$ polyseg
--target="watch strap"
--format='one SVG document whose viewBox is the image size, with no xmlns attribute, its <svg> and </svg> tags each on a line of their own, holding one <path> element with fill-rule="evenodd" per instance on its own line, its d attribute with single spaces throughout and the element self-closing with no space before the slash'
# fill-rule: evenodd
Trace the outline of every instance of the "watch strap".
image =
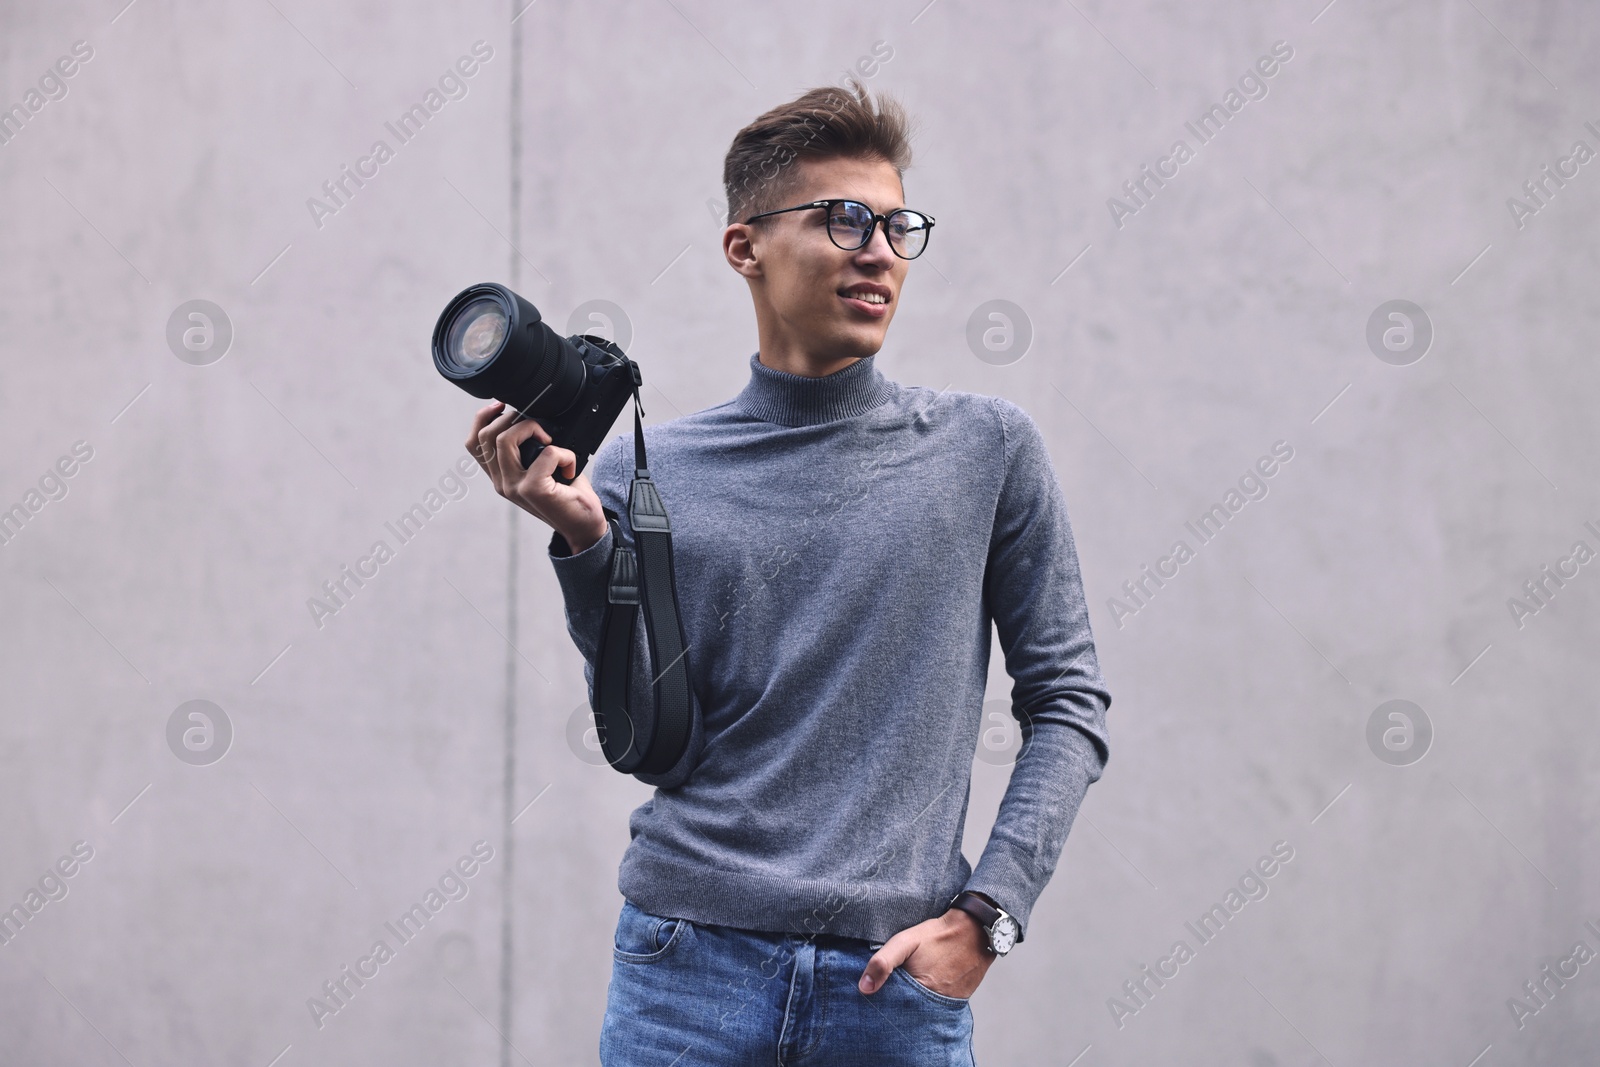
<svg viewBox="0 0 1600 1067">
<path fill-rule="evenodd" d="M 1003 912 L 990 904 L 974 891 L 965 890 L 952 899 L 950 906 L 965 911 L 974 918 L 987 933 Z"/>
</svg>

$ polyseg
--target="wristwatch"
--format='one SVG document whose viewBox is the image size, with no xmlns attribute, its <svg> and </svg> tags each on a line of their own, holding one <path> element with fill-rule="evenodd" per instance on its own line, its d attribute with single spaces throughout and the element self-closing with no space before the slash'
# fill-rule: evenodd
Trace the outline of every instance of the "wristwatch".
<svg viewBox="0 0 1600 1067">
<path fill-rule="evenodd" d="M 1014 917 L 975 891 L 964 890 L 953 898 L 949 906 L 963 910 L 973 917 L 983 929 L 987 937 L 989 950 L 998 956 L 1005 956 L 1018 941 L 1019 927 Z"/>
</svg>

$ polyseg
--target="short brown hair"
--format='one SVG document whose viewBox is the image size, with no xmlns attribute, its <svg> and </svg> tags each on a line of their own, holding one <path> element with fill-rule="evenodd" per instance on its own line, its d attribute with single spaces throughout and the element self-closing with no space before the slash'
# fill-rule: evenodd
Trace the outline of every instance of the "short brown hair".
<svg viewBox="0 0 1600 1067">
<path fill-rule="evenodd" d="M 858 80 L 851 78 L 848 89 L 835 86 L 813 88 L 792 101 L 768 110 L 736 134 L 725 158 L 724 182 L 728 206 L 727 222 L 742 222 L 752 215 L 784 206 L 783 199 L 792 194 L 799 177 L 792 163 L 797 160 L 839 157 L 878 158 L 893 165 L 901 178 L 911 163 L 910 122 L 903 106 L 893 98 L 880 94 L 875 101 Z"/>
</svg>

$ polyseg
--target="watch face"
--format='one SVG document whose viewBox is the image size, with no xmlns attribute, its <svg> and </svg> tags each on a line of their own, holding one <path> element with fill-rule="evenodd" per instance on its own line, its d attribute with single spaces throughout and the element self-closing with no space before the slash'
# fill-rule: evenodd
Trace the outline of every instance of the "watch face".
<svg viewBox="0 0 1600 1067">
<path fill-rule="evenodd" d="M 1015 920 L 1010 915 L 1002 915 L 994 924 L 991 930 L 991 943 L 996 953 L 1002 955 L 1008 952 L 1016 943 L 1018 928 Z"/>
</svg>

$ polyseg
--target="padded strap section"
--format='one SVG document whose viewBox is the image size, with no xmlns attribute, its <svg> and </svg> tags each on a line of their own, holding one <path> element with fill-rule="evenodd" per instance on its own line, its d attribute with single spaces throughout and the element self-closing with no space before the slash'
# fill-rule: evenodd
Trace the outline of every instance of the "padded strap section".
<svg viewBox="0 0 1600 1067">
<path fill-rule="evenodd" d="M 616 512 L 604 509 L 613 537 L 613 552 L 595 676 L 595 722 L 604 752 L 613 769 L 626 774 L 661 774 L 671 769 L 682 757 L 690 739 L 692 711 L 686 650 L 678 607 L 672 556 L 670 521 L 663 501 L 647 470 L 641 418 L 642 408 L 635 386 L 635 477 L 629 493 L 629 517 L 638 550 L 623 546 Z M 643 612 L 652 665 L 660 665 L 644 713 L 633 713 L 638 694 L 631 692 L 631 662 L 637 619 Z"/>
</svg>

